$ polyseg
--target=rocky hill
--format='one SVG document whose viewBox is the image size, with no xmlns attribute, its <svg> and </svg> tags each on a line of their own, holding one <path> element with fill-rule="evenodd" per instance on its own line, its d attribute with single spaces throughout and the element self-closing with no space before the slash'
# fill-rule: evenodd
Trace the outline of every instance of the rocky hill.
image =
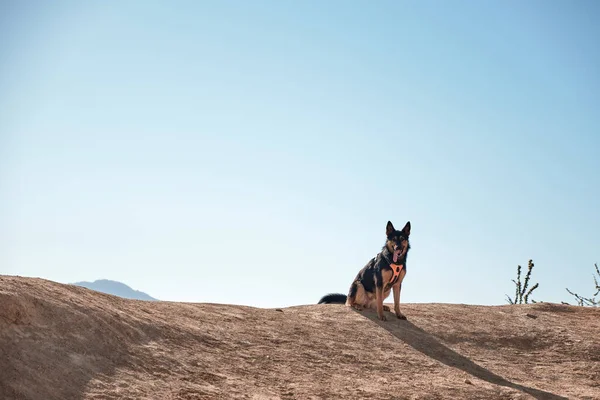
<svg viewBox="0 0 600 400">
<path fill-rule="evenodd" d="M 0 276 L 0 399 L 229 399 L 233 398 L 262 399 L 600 399 L 600 309 L 551 304 L 516 306 L 476 306 L 441 304 L 420 304 L 404 305 L 407 322 L 391 318 L 386 322 L 378 322 L 373 313 L 359 313 L 340 305 L 310 305 L 279 309 L 263 309 L 231 305 L 199 304 L 129 300 L 71 285 L 64 285 L 40 279 Z"/>
</svg>

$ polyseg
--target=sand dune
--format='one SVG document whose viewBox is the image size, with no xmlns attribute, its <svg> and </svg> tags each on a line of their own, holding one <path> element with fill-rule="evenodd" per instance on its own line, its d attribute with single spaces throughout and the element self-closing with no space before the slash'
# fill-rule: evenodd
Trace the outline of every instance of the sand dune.
<svg viewBox="0 0 600 400">
<path fill-rule="evenodd" d="M 40 279 L 0 276 L 0 399 L 223 399 L 236 398 L 259 399 L 530 399 L 600 399 L 600 309 L 594 309 L 545 303 L 525 306 L 475 306 L 440 304 L 413 304 L 402 307 L 408 322 L 391 318 L 386 322 L 378 322 L 373 313 L 359 313 L 338 305 L 309 305 L 280 309 L 262 309 L 231 305 L 197 304 L 127 300 L 71 285 L 64 285 Z"/>
</svg>

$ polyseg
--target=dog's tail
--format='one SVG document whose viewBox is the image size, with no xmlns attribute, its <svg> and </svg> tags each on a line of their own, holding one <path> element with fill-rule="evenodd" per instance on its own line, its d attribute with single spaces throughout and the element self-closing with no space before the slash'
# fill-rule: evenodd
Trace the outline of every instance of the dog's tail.
<svg viewBox="0 0 600 400">
<path fill-rule="evenodd" d="M 329 294 L 324 296 L 319 300 L 318 304 L 345 304 L 347 300 L 347 296 L 342 294 L 338 294 L 334 293 L 335 294 Z"/>
</svg>

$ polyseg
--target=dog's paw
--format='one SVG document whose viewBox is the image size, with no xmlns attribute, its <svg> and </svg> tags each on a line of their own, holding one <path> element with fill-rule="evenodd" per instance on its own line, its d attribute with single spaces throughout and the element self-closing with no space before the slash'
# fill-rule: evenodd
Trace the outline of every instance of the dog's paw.
<svg viewBox="0 0 600 400">
<path fill-rule="evenodd" d="M 391 310 L 389 306 L 385 305 L 383 305 L 383 310 L 387 312 L 390 312 Z"/>
<path fill-rule="evenodd" d="M 405 315 L 399 312 L 397 312 L 396 315 L 398 319 L 402 320 L 406 320 L 408 318 Z"/>
<path fill-rule="evenodd" d="M 357 304 L 353 304 L 352 307 L 353 308 L 357 311 L 362 311 L 363 309 L 363 307 Z"/>
<path fill-rule="evenodd" d="M 378 318 L 382 321 L 387 321 L 387 317 L 386 319 L 385 315 L 381 314 L 382 315 L 378 315 Z"/>
</svg>

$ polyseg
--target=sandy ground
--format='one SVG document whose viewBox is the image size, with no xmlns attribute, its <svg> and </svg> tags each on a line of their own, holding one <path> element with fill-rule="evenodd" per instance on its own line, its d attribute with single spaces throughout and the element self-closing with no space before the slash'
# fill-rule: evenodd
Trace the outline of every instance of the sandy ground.
<svg viewBox="0 0 600 400">
<path fill-rule="evenodd" d="M 134 301 L 94 292 L 84 288 L 31 278 L 0 276 L 0 399 L 232 399 L 564 399 L 600 399 L 600 309 L 594 309 L 545 303 L 519 306 L 475 306 L 440 304 L 407 304 L 402 309 L 409 319 L 401 322 L 388 313 L 388 322 L 379 322 L 372 312 L 359 313 L 339 305 L 312 305 L 278 309 L 264 309 L 226 305 Z"/>
</svg>

